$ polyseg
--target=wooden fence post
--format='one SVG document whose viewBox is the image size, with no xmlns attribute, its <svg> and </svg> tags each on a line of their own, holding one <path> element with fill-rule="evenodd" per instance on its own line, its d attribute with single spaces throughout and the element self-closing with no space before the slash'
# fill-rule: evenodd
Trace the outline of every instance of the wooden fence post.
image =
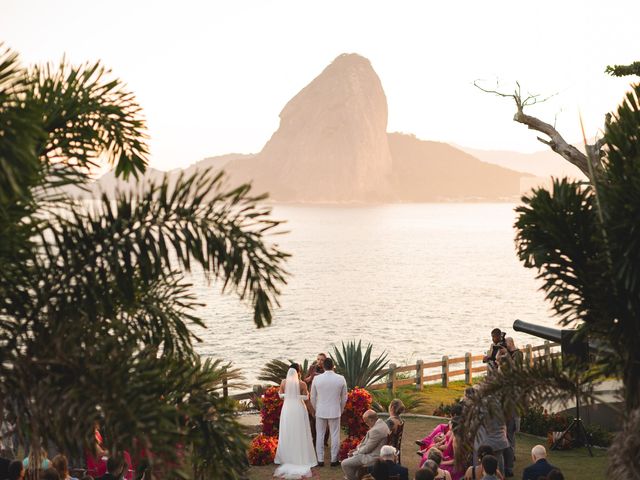
<svg viewBox="0 0 640 480">
<path fill-rule="evenodd" d="M 395 390 L 396 371 L 397 365 L 393 363 L 389 365 L 389 371 L 387 384 L 387 388 L 391 394 L 393 394 Z"/>
<path fill-rule="evenodd" d="M 551 352 L 550 342 L 547 340 L 545 340 L 544 345 L 544 354 L 547 360 L 551 359 L 550 358 Z"/>
<path fill-rule="evenodd" d="M 472 359 L 471 361 L 472 356 L 470 352 L 466 352 L 468 353 L 465 353 L 465 383 L 469 385 L 473 384 L 472 383 Z"/>
<path fill-rule="evenodd" d="M 446 388 L 448 387 L 449 379 L 449 360 L 448 356 L 443 356 L 442 359 L 442 385 L 445 389 Z"/>
<path fill-rule="evenodd" d="M 531 344 L 527 344 L 525 348 L 525 362 L 527 366 L 532 366 L 533 364 L 533 355 L 532 346 Z"/>
<path fill-rule="evenodd" d="M 223 398 L 227 398 L 228 396 L 228 381 L 226 376 L 225 375 L 222 379 L 222 384 Z"/>
<path fill-rule="evenodd" d="M 422 390 L 423 388 L 423 383 L 424 371 L 423 364 L 424 364 L 423 360 L 418 360 L 416 364 L 416 379 L 415 377 L 416 384 L 416 390 Z"/>
</svg>

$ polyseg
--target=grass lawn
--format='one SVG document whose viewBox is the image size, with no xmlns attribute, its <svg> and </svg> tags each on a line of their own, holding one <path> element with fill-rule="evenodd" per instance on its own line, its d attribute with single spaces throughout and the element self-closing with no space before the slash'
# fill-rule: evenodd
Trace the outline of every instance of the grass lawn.
<svg viewBox="0 0 640 480">
<path fill-rule="evenodd" d="M 604 479 L 607 462 L 606 450 L 594 449 L 594 458 L 590 458 L 586 449 L 576 449 L 568 451 L 556 451 L 550 452 L 549 461 L 562 470 L 566 480 L 593 480 Z M 415 453 L 417 449 L 413 441 L 422 438 L 440 422 L 434 419 L 406 418 L 405 429 L 402 450 L 402 464 L 409 467 L 411 479 L 417 467 L 418 457 Z M 542 439 L 519 434 L 517 438 L 515 479 L 522 479 L 522 470 L 530 463 L 530 450 L 536 443 L 545 443 Z M 313 468 L 314 479 L 331 480 L 343 480 L 342 469 L 329 467 L 329 459 L 327 450 L 326 466 L 322 468 Z M 274 465 L 259 467 L 252 467 L 249 472 L 249 478 L 253 480 L 264 480 L 271 479 L 275 469 Z"/>
</svg>

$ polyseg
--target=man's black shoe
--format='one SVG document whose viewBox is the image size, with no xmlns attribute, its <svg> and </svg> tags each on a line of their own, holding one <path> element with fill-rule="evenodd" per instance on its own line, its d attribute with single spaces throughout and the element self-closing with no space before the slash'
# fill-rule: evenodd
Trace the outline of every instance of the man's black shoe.
<svg viewBox="0 0 640 480">
<path fill-rule="evenodd" d="M 324 462 L 318 462 L 317 465 L 319 467 L 324 467 Z"/>
<path fill-rule="evenodd" d="M 340 462 L 336 461 L 337 462 L 331 462 L 330 466 L 332 467 L 336 467 L 340 465 Z"/>
</svg>

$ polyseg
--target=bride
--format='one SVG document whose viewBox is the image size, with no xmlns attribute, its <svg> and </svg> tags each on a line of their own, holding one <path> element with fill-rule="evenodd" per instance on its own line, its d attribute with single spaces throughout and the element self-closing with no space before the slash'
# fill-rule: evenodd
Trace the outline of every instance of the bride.
<svg viewBox="0 0 640 480">
<path fill-rule="evenodd" d="M 294 363 L 289 368 L 286 379 L 282 381 L 279 392 L 284 401 L 280 417 L 278 445 L 274 463 L 281 465 L 274 471 L 274 477 L 289 479 L 298 479 L 312 476 L 311 468 L 318 464 L 312 440 L 307 407 L 313 414 L 313 408 L 309 402 L 307 385 L 299 379 L 300 366 Z"/>
</svg>

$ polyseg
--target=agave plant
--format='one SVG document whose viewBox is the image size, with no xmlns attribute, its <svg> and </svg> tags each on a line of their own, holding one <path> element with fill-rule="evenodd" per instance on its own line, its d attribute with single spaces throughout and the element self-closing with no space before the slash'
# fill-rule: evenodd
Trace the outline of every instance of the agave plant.
<svg viewBox="0 0 640 480">
<path fill-rule="evenodd" d="M 302 363 L 295 362 L 291 360 L 285 361 L 277 359 L 273 359 L 265 364 L 265 365 L 261 370 L 258 380 L 272 383 L 279 385 L 283 379 L 285 379 L 289 368 L 292 363 L 297 363 L 301 366 L 302 376 L 304 376 L 308 369 L 309 365 L 309 361 L 305 359 Z"/>
<path fill-rule="evenodd" d="M 386 351 L 374 359 L 371 358 L 373 348 L 372 344 L 368 344 L 364 350 L 361 341 L 350 341 L 345 344 L 343 341 L 339 350 L 337 346 L 333 346 L 333 355 L 336 366 L 336 370 L 345 377 L 349 390 L 358 387 L 365 388 L 379 380 L 386 374 L 386 367 L 388 363 Z"/>
</svg>

